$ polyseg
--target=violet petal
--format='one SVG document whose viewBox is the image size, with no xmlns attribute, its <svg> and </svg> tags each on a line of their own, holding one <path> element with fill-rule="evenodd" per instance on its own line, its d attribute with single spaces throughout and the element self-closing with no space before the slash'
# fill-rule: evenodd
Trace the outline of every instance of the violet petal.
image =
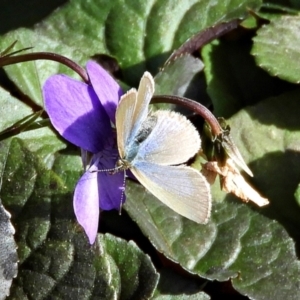
<svg viewBox="0 0 300 300">
<path fill-rule="evenodd" d="M 91 85 L 88 85 L 63 75 L 54 75 L 49 78 L 44 85 L 43 90 L 46 110 L 50 118 L 51 122 L 56 129 L 65 139 L 78 146 L 93 153 L 96 153 L 102 150 L 106 141 L 107 137 L 111 135 L 111 128 L 110 121 L 105 111 Z M 105 98 L 105 93 L 101 96 Z"/>
<path fill-rule="evenodd" d="M 79 223 L 84 229 L 88 237 L 90 244 L 93 244 L 96 238 L 98 230 L 99 216 L 99 200 L 98 185 L 97 181 L 98 173 L 94 172 L 87 171 L 80 179 L 77 184 L 75 190 L 74 196 L 74 200 L 73 204 L 76 217 Z"/>
<path fill-rule="evenodd" d="M 121 171 L 112 174 L 112 172 L 98 172 L 98 185 L 100 198 L 99 203 L 101 209 L 106 210 L 116 209 L 119 210 L 121 206 L 121 200 L 123 204 L 125 200 L 124 188 L 125 182 L 125 171 Z M 108 151 L 102 156 L 98 163 L 98 170 L 111 170 L 115 168 L 116 163 L 118 155 L 117 149 L 110 149 L 109 154 L 107 154 Z"/>
<path fill-rule="evenodd" d="M 120 87 L 113 77 L 97 63 L 92 61 L 89 61 L 86 66 L 87 71 L 91 82 L 96 93 L 101 103 L 105 109 L 111 121 L 115 124 L 115 118 L 116 108 L 118 104 L 119 100 L 123 93 L 122 89 Z"/>
</svg>

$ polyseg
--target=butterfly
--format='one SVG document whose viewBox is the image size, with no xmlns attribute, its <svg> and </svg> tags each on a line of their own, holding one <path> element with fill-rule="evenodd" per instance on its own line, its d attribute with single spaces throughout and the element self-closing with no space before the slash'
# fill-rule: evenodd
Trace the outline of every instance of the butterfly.
<svg viewBox="0 0 300 300">
<path fill-rule="evenodd" d="M 186 117 L 174 111 L 160 110 L 149 112 L 149 105 L 154 92 L 154 81 L 150 73 L 145 72 L 140 82 L 138 90 L 132 89 L 122 96 L 116 110 L 116 124 L 118 151 L 120 157 L 117 164 L 119 168 L 125 170 L 129 169 L 140 183 L 157 198 L 163 203 L 179 214 L 198 223 L 206 224 L 210 216 L 211 202 L 210 187 L 203 175 L 196 170 L 183 164 L 199 151 L 201 144 L 199 134 L 196 129 Z"/>
</svg>

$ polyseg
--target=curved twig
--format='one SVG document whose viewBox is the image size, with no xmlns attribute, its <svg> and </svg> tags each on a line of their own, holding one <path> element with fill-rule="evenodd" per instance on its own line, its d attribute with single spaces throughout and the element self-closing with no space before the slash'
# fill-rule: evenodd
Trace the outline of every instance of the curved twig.
<svg viewBox="0 0 300 300">
<path fill-rule="evenodd" d="M 55 61 L 61 63 L 65 65 L 74 71 L 82 78 L 85 83 L 89 83 L 89 78 L 87 73 L 85 69 L 70 59 L 61 55 L 55 53 L 49 52 L 34 52 L 36 53 L 31 53 L 14 56 L 5 56 L 0 58 L 0 67 L 3 67 L 7 65 L 24 62 L 36 60 L 48 60 Z"/>
</svg>

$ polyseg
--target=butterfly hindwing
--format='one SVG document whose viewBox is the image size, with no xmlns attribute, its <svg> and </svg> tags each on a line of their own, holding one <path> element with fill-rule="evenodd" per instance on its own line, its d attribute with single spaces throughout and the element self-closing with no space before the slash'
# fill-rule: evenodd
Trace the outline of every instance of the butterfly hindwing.
<svg viewBox="0 0 300 300">
<path fill-rule="evenodd" d="M 155 196 L 162 202 L 179 214 L 195 222 L 203 224 L 207 222 L 210 216 L 211 204 L 210 188 L 205 178 L 197 171 L 192 168 L 185 166 L 165 166 L 144 162 L 140 162 L 132 168 L 132 172 L 141 183 Z"/>
</svg>

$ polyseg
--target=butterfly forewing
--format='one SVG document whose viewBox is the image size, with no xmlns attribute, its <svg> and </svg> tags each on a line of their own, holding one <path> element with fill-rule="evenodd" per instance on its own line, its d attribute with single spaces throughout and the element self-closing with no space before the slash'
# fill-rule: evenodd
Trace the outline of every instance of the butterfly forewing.
<svg viewBox="0 0 300 300">
<path fill-rule="evenodd" d="M 137 99 L 137 92 L 135 89 L 131 89 L 124 95 L 122 97 L 118 105 L 116 112 L 116 126 L 118 146 L 119 153 L 122 159 L 125 155 L 125 148 L 126 144 L 130 137 L 130 133 L 134 125 L 133 120 L 135 104 Z"/>
<path fill-rule="evenodd" d="M 140 127 L 142 122 L 147 118 L 149 104 L 153 95 L 154 91 L 154 81 L 150 73 L 149 72 L 145 72 L 140 82 L 138 90 L 137 98 L 134 115 L 134 119 L 133 120 L 135 124 L 134 128 L 132 132 L 132 135 L 136 135 Z"/>
<path fill-rule="evenodd" d="M 210 216 L 211 204 L 211 199 L 209 186 L 202 174 L 191 168 L 186 166 L 163 166 L 144 162 L 140 162 L 132 168 L 132 172 L 141 183 L 155 196 L 162 202 L 179 214 L 195 222 L 203 224 L 207 222 Z"/>
<path fill-rule="evenodd" d="M 121 158 L 124 158 L 126 155 L 126 146 L 130 145 L 133 141 L 138 133 L 141 126 L 143 120 L 147 118 L 148 111 L 148 107 L 154 92 L 154 82 L 152 77 L 150 73 L 145 72 L 140 82 L 138 91 L 132 89 L 122 96 L 117 108 L 116 115 L 116 124 L 118 147 Z"/>
<path fill-rule="evenodd" d="M 196 129 L 186 117 L 175 112 L 161 110 L 152 113 L 150 117 L 155 117 L 156 121 L 155 125 L 146 140 L 140 145 L 138 159 L 156 163 L 156 164 L 169 165 L 174 165 L 184 163 L 196 154 L 200 148 L 200 138 Z"/>
</svg>

